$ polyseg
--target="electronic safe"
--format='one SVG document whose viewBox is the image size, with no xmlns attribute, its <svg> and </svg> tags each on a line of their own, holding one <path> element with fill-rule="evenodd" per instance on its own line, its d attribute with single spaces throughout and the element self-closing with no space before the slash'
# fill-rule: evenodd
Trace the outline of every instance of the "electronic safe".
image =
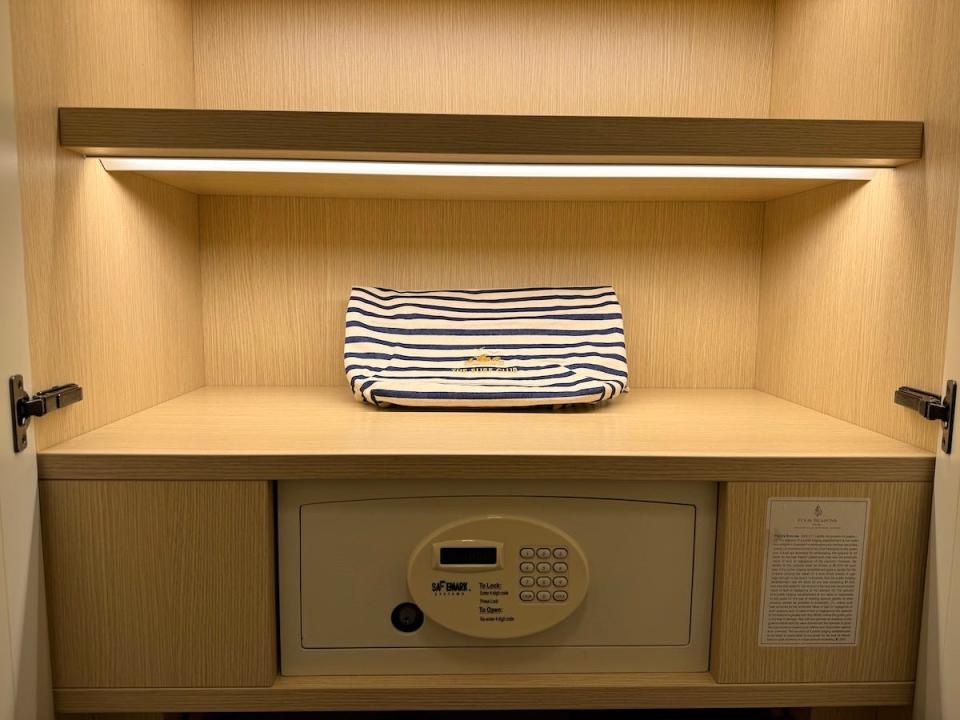
<svg viewBox="0 0 960 720">
<path fill-rule="evenodd" d="M 707 671 L 716 510 L 715 483 L 625 483 L 594 485 L 582 482 L 517 483 L 507 492 L 490 493 L 489 484 L 448 482 L 322 484 L 308 481 L 278 484 L 282 673 L 290 675 L 497 672 Z"/>
</svg>

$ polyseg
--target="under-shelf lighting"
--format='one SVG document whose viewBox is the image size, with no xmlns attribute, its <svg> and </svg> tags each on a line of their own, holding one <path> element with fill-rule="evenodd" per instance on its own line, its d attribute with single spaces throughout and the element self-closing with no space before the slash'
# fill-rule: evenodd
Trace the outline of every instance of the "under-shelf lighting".
<svg viewBox="0 0 960 720">
<path fill-rule="evenodd" d="M 321 160 L 131 157 L 104 157 L 100 160 L 107 171 L 158 172 L 271 173 L 435 177 L 537 178 L 684 179 L 855 180 L 867 181 L 874 177 L 876 169 L 857 167 L 730 165 L 574 164 L 488 163 L 398 162 Z"/>
</svg>

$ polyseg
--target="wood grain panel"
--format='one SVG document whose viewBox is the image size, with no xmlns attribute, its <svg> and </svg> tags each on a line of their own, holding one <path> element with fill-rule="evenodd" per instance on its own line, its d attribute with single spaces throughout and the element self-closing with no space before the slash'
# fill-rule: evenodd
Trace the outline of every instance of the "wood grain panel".
<svg viewBox="0 0 960 720">
<path fill-rule="evenodd" d="M 772 117 L 873 117 L 887 119 L 919 118 L 925 120 L 925 160 L 891 172 L 882 172 L 871 182 L 858 187 L 827 187 L 768 203 L 765 220 L 756 387 L 931 450 L 937 446 L 938 429 L 890 401 L 894 388 L 905 383 L 940 392 L 951 259 L 960 180 L 960 87 L 956 82 L 956 58 L 960 52 L 960 15 L 950 0 L 879 0 L 868 9 L 855 0 L 817 0 L 777 3 Z"/>
<path fill-rule="evenodd" d="M 729 483 L 721 487 L 718 562 L 715 589 L 711 670 L 719 683 L 794 682 L 875 682 L 912 681 L 915 675 L 932 486 L 922 483 L 797 483 Z M 865 555 L 859 645 L 854 647 L 760 647 L 759 636 L 766 530 L 767 504 L 769 497 L 868 497 L 871 501 L 867 545 Z"/>
<path fill-rule="evenodd" d="M 912 171 L 881 171 L 872 182 L 856 187 L 824 188 L 769 203 L 766 211 L 760 302 L 760 333 L 756 387 L 919 446 L 935 449 L 940 429 L 892 402 L 893 390 L 901 384 L 938 390 L 943 363 L 944 295 L 948 267 L 938 267 L 936 250 L 930 238 L 916 231 L 915 185 L 920 178 Z"/>
<path fill-rule="evenodd" d="M 41 478 L 221 479 L 306 478 L 348 479 L 366 475 L 390 481 L 419 477 L 477 477 L 496 483 L 536 477 L 630 478 L 723 481 L 806 479 L 859 479 L 930 482 L 934 459 L 930 453 L 757 391 L 725 390 L 635 390 L 602 408 L 567 412 L 414 412 L 378 409 L 355 401 L 346 386 L 333 388 L 206 387 L 41 452 L 39 458 Z"/>
<path fill-rule="evenodd" d="M 515 203 L 385 201 L 204 197 L 200 202 L 207 383 L 215 385 L 343 385 L 342 359 L 344 314 L 351 285 L 409 288 L 488 287 L 614 284 L 623 306 L 632 387 L 749 387 L 753 385 L 761 208 L 759 204 Z"/>
<path fill-rule="evenodd" d="M 200 687 L 267 686 L 276 675 L 276 653 L 273 506 L 271 483 L 78 481 L 41 484 L 44 556 L 51 636 L 51 650 L 55 687 Z"/>
<path fill-rule="evenodd" d="M 238 109 L 477 113 L 765 117 L 768 109 L 773 5 L 763 0 L 656 0 L 639 3 L 616 0 L 564 3 L 541 0 L 519 3 L 508 0 L 459 1 L 433 0 L 312 2 L 307 0 L 206 0 L 195 4 L 197 107 Z"/>
<path fill-rule="evenodd" d="M 923 117 L 926 89 L 922 67 L 928 52 L 940 52 L 946 48 L 926 48 L 930 39 L 932 0 L 870 0 L 869 9 L 857 0 L 777 0 L 773 33 L 773 53 L 770 116 L 788 118 L 863 118 L 917 120 Z"/>
<path fill-rule="evenodd" d="M 921 157 L 923 123 L 912 122 L 707 118 L 447 114 L 425 113 L 368 113 L 63 107 L 59 109 L 61 145 L 83 154 L 105 156 L 148 155 L 250 157 L 421 159 L 653 162 L 866 165 L 898 165 Z"/>
<path fill-rule="evenodd" d="M 186 193 L 137 177 L 111 178 L 95 161 L 85 161 L 57 146 L 57 107 L 65 104 L 183 106 L 193 105 L 192 10 L 189 0 L 129 2 L 125 0 L 12 0 L 11 10 L 25 259 L 34 390 L 72 380 L 85 386 L 85 402 L 35 422 L 36 442 L 41 448 L 197 387 L 203 382 L 202 345 L 199 314 L 200 289 L 196 198 Z"/>
<path fill-rule="evenodd" d="M 185 711 L 224 710 L 243 711 L 363 710 L 431 710 L 564 709 L 742 707 L 861 706 L 866 702 L 883 705 L 907 705 L 913 697 L 913 683 L 815 683 L 732 685 L 717 684 L 708 673 L 599 673 L 554 675 L 451 675 L 279 677 L 271 688 L 252 688 L 56 690 L 54 703 L 61 712 L 108 712 L 112 709 Z"/>
</svg>

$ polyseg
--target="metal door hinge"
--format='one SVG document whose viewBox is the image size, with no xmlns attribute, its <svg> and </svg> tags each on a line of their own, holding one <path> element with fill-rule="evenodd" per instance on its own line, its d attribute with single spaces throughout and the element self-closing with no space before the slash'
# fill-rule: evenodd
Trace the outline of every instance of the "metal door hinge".
<svg viewBox="0 0 960 720">
<path fill-rule="evenodd" d="M 83 396 L 82 388 L 74 383 L 57 386 L 44 390 L 32 396 L 25 390 L 22 375 L 12 375 L 9 380 L 10 400 L 15 452 L 21 452 L 27 448 L 27 429 L 31 419 L 82 400 Z"/>
<path fill-rule="evenodd" d="M 941 448 L 946 455 L 951 453 L 957 401 L 957 382 L 948 379 L 943 397 L 921 390 L 904 386 L 899 388 L 895 393 L 894 399 L 897 404 L 913 409 L 926 419 L 941 422 L 942 426 Z"/>
</svg>

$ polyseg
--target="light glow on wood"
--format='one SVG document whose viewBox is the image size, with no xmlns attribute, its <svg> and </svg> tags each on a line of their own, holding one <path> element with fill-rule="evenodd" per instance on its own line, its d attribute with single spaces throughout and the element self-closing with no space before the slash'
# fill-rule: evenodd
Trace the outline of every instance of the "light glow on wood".
<svg viewBox="0 0 960 720">
<path fill-rule="evenodd" d="M 875 176 L 876 169 L 854 167 L 719 165 L 578 164 L 395 162 L 324 160 L 139 157 L 104 157 L 99 160 L 108 172 L 196 172 L 275 173 L 438 177 L 567 178 L 691 178 L 748 179 L 870 180 Z"/>
</svg>

